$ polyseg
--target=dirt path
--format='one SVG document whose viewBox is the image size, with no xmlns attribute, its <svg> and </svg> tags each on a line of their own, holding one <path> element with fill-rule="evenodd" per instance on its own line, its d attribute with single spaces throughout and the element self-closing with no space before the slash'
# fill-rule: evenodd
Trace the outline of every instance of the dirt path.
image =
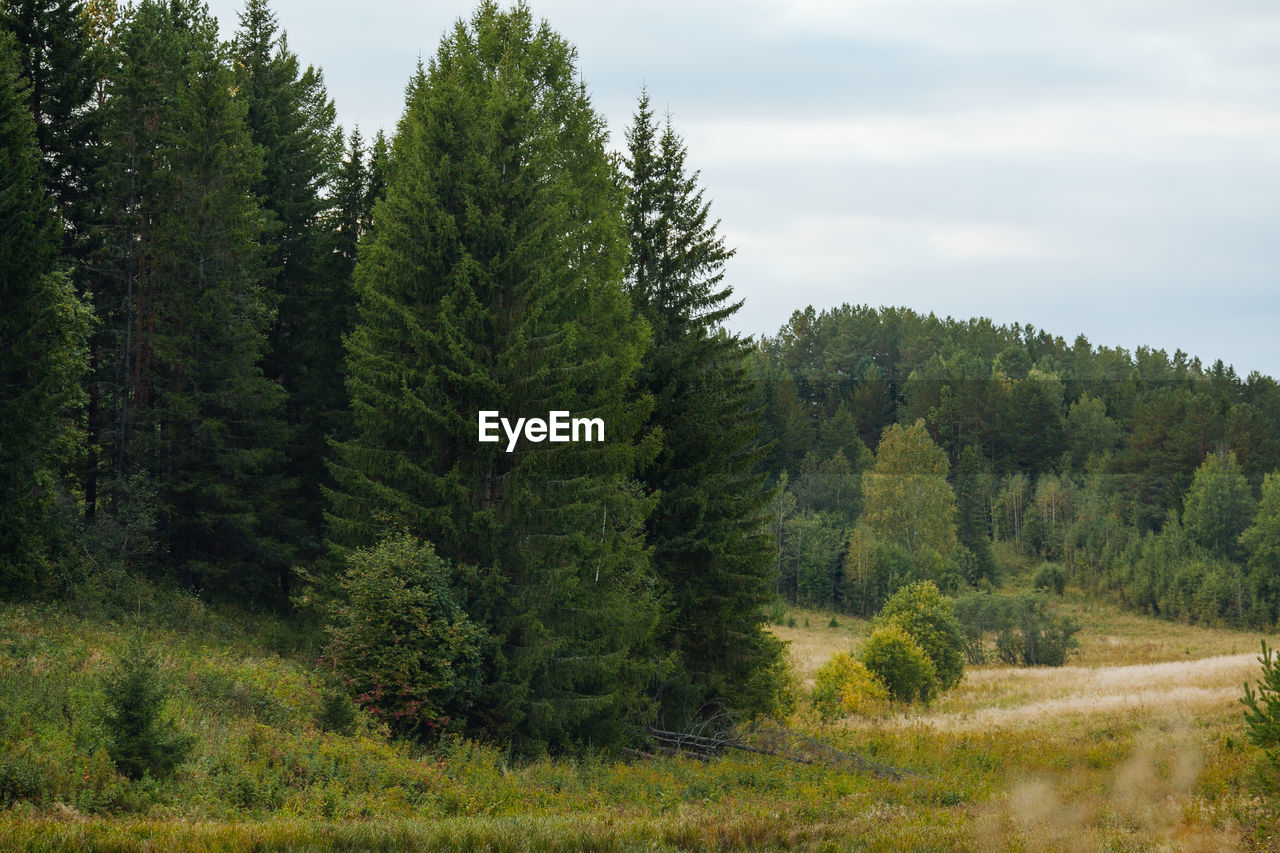
<svg viewBox="0 0 1280 853">
<path fill-rule="evenodd" d="M 1254 681 L 1260 670 L 1256 654 L 1239 654 L 1184 661 L 1108 667 L 1014 668 L 968 669 L 963 683 L 926 712 L 900 718 L 901 723 L 922 723 L 942 729 L 958 730 L 1039 725 L 1047 718 L 1140 710 L 1158 712 L 1197 711 L 1216 706 L 1229 707 L 1242 695 L 1244 681 Z"/>
</svg>

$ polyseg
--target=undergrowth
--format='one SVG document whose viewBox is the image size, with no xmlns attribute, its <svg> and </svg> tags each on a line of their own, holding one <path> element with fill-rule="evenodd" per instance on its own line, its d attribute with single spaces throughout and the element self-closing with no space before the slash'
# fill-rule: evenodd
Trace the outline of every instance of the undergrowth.
<svg viewBox="0 0 1280 853">
<path fill-rule="evenodd" d="M 53 604 L 0 606 L 0 850 L 110 849 L 114 850 L 707 849 L 1080 849 L 1073 840 L 1098 849 L 1179 849 L 1178 839 L 1199 838 L 1203 849 L 1273 848 L 1275 773 L 1246 740 L 1238 708 L 1190 718 L 1137 712 L 1006 730 L 946 729 L 884 717 L 857 727 L 830 726 L 803 715 L 790 722 L 833 745 L 912 772 L 900 781 L 741 753 L 708 763 L 686 758 L 630 760 L 604 756 L 514 762 L 501 746 L 451 738 L 427 747 L 392 738 L 365 713 L 353 713 L 334 696 L 332 678 L 296 629 L 265 616 L 239 618 L 179 593 L 157 591 L 148 605 L 106 613 Z M 194 739 L 190 756 L 167 778 L 126 779 L 111 761 L 101 685 L 125 639 L 139 631 L 154 652 L 176 728 Z M 825 617 L 814 631 L 836 634 Z M 168 612 L 150 619 L 147 608 Z"/>
</svg>

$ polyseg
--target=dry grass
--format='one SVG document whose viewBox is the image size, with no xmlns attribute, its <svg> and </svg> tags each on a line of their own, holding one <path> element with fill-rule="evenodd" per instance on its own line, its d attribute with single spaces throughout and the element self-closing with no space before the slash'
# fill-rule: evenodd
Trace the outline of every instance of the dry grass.
<svg viewBox="0 0 1280 853">
<path fill-rule="evenodd" d="M 1076 619 L 1083 627 L 1077 638 L 1082 646 L 1072 662 L 1091 666 L 1151 663 L 1165 661 L 1198 659 L 1225 655 L 1256 654 L 1259 637 L 1256 633 L 1171 622 L 1121 610 L 1113 604 L 1090 601 L 1078 593 L 1069 593 L 1060 604 L 1060 611 Z"/>
<path fill-rule="evenodd" d="M 1016 727 L 1040 727 L 1057 717 L 1136 713 L 1140 716 L 1155 716 L 1176 711 L 1201 713 L 1235 708 L 1244 682 L 1255 677 L 1260 669 L 1255 655 L 1246 654 L 1197 660 L 1110 667 L 1014 668 L 971 668 L 964 682 L 926 711 L 896 715 L 897 724 L 922 723 L 939 728 L 962 730 Z"/>
<path fill-rule="evenodd" d="M 306 660 L 277 657 L 248 634 L 224 642 L 208 629 L 163 634 L 176 693 L 174 711 L 201 740 L 199 754 L 171 781 L 137 787 L 113 776 L 104 755 L 77 746 L 94 734 L 82 720 L 76 737 L 63 730 L 67 698 L 86 696 L 105 659 L 94 651 L 119 645 L 119 626 L 24 608 L 0 609 L 0 671 L 0 713 L 6 696 L 40 738 L 13 726 L 12 772 L 48 772 L 47 796 L 0 809 L 0 850 L 394 850 L 427 849 L 554 850 L 721 849 L 1035 851 L 1280 850 L 1274 811 L 1280 770 L 1267 770 L 1243 735 L 1239 683 L 1256 672 L 1254 635 L 1174 625 L 1068 600 L 1085 626 L 1082 654 L 1060 669 L 970 668 L 963 683 L 927 708 L 899 709 L 822 728 L 804 716 L 791 722 L 834 746 L 913 771 L 902 780 L 884 780 L 838 768 L 798 764 L 745 753 L 706 763 L 677 757 L 633 762 L 545 759 L 527 765 L 510 762 L 497 748 L 457 741 L 426 754 L 362 730 L 352 737 L 318 731 L 311 718 L 318 704 L 316 676 Z M 792 609 L 795 627 L 775 627 L 805 679 L 837 651 L 856 649 L 869 626 L 844 616 Z"/>
<path fill-rule="evenodd" d="M 1081 623 L 1080 646 L 1066 667 L 1021 668 L 1001 666 L 967 667 L 963 683 L 939 698 L 929 709 L 911 708 L 887 717 L 852 717 L 843 724 L 855 728 L 924 724 L 938 729 L 973 730 L 995 727 L 1033 727 L 1051 718 L 1105 714 L 1148 715 L 1178 710 L 1199 713 L 1235 709 L 1244 682 L 1257 676 L 1259 634 L 1168 622 L 1120 610 L 1113 604 L 1090 602 L 1077 596 L 1064 599 L 1058 607 Z M 869 622 L 839 616 L 840 629 L 829 628 L 830 613 L 792 609 L 787 615 L 796 617 L 797 627 L 774 626 L 772 630 L 789 644 L 792 662 L 802 686 L 811 687 L 813 675 L 834 653 L 856 648 L 868 630 Z"/>
<path fill-rule="evenodd" d="M 787 642 L 791 662 L 797 678 L 805 689 L 812 687 L 813 678 L 818 669 L 838 652 L 848 652 L 868 631 L 869 622 L 844 615 L 834 615 L 828 612 L 792 607 L 787 610 L 783 625 L 770 625 L 770 630 L 781 639 Z M 829 627 L 833 617 L 838 621 L 839 627 Z M 797 626 L 789 627 L 785 622 L 793 618 Z"/>
</svg>

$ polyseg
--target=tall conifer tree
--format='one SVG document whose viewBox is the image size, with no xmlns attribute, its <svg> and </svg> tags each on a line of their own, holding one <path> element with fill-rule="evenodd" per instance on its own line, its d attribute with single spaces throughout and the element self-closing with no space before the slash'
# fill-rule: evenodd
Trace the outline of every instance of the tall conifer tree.
<svg viewBox="0 0 1280 853">
<path fill-rule="evenodd" d="M 245 127 L 245 102 L 234 97 L 235 79 L 217 36 L 217 25 L 200 4 L 146 0 L 133 9 L 116 36 L 119 68 L 110 81 L 105 132 L 112 156 L 104 168 L 103 183 L 109 192 L 103 265 L 112 357 L 104 367 L 110 389 L 110 431 L 104 433 L 117 501 L 126 497 L 123 482 L 138 473 L 152 480 L 158 496 L 158 536 L 162 550 L 187 583 L 257 598 L 278 589 L 281 572 L 292 556 L 282 544 L 276 520 L 285 513 L 279 503 L 290 490 L 282 475 L 283 389 L 263 376 L 260 363 L 275 312 L 261 284 L 265 263 L 259 240 L 263 219 L 251 194 L 260 163 Z"/>
<path fill-rule="evenodd" d="M 635 439 L 647 409 L 628 394 L 648 336 L 622 291 L 626 246 L 614 176 L 604 149 L 604 126 L 579 83 L 573 49 L 521 5 L 506 13 L 488 1 L 447 36 L 431 63 L 414 77 L 392 150 L 385 201 L 377 205 L 371 239 L 362 245 L 356 275 L 360 319 L 349 341 L 348 384 L 353 406 L 355 437 L 338 445 L 330 533 L 338 551 L 373 541 L 388 527 L 401 527 L 436 544 L 441 557 L 477 567 L 485 582 L 468 590 L 470 614 L 497 639 L 488 695 L 475 710 L 471 725 L 513 738 L 519 748 L 616 742 L 644 709 L 640 696 L 645 674 L 633 655 L 651 633 L 655 611 L 641 527 L 649 506 L 631 480 L 645 445 Z M 505 444 L 477 442 L 477 413 L 497 409 L 505 418 L 544 417 L 553 409 L 605 421 L 605 443 L 522 443 L 508 454 Z"/>
<path fill-rule="evenodd" d="M 654 338 L 643 363 L 640 386 L 656 400 L 650 424 L 662 430 L 661 453 L 642 471 L 645 484 L 659 499 L 647 525 L 647 535 L 665 597 L 661 647 L 676 653 L 675 669 L 659 687 L 665 724 L 683 725 L 706 703 L 748 713 L 775 710 L 782 647 L 764 628 L 764 606 L 773 597 L 774 554 L 767 521 L 771 495 L 758 468 L 764 452 L 756 440 L 761 418 L 752 405 L 755 390 L 747 375 L 748 344 L 721 326 L 740 306 L 724 283 L 724 264 L 733 254 L 719 234 L 696 174 L 686 172 L 686 147 L 669 122 L 659 127 L 645 94 L 627 136 L 626 182 L 630 253 L 628 285 L 637 313 L 653 327 Z"/>
<path fill-rule="evenodd" d="M 43 185 L 59 204 L 67 237 L 73 244 L 84 234 L 93 187 L 98 122 L 93 97 L 101 72 L 101 57 L 90 34 L 80 0 L 5 0 L 0 6 L 0 26 L 10 31 L 17 41 L 20 76 L 26 80 L 26 99 L 35 121 L 37 145 L 41 153 L 40 172 Z"/>
<path fill-rule="evenodd" d="M 93 18 L 80 0 L 5 0 L 0 5 L 0 29 L 10 30 L 16 41 L 20 77 L 26 81 L 26 99 L 35 122 L 41 181 L 56 203 L 61 225 L 63 264 L 79 294 L 91 293 L 94 280 L 87 272 L 93 252 L 92 230 L 97 198 L 95 174 L 101 153 L 99 93 L 105 67 L 103 43 L 93 35 Z M 95 430 L 99 423 L 98 386 L 90 381 L 88 387 L 89 450 L 83 476 L 85 514 L 91 517 L 96 503 L 97 471 Z M 91 351 L 96 351 L 99 338 L 90 339 Z"/>
<path fill-rule="evenodd" d="M 323 528 L 320 484 L 326 474 L 327 434 L 346 402 L 341 390 L 341 337 L 347 330 L 353 301 L 348 278 L 329 264 L 332 241 L 324 214 L 331 204 L 324 196 L 334 182 L 342 151 L 341 133 L 319 69 L 301 67 L 266 0 L 248 0 L 240 15 L 233 50 L 249 135 L 261 155 L 262 169 L 252 188 L 262 204 L 265 226 L 261 240 L 269 248 L 270 271 L 263 285 L 278 309 L 263 367 L 266 375 L 284 386 L 289 395 L 287 410 L 291 433 L 288 455 L 289 472 L 299 485 L 298 499 L 289 514 L 306 525 L 287 534 L 310 554 L 318 553 Z"/>
<path fill-rule="evenodd" d="M 89 312 L 76 296 L 66 276 L 56 271 L 59 232 L 52 201 L 39 184 L 39 155 L 10 37 L 0 30 L 0 175 L 4 175 L 0 201 L 0 314 L 0 590 L 22 593 L 40 582 L 49 529 L 47 512 L 58 467 L 81 441 L 76 408 L 82 404 L 79 382 L 86 367 Z"/>
</svg>

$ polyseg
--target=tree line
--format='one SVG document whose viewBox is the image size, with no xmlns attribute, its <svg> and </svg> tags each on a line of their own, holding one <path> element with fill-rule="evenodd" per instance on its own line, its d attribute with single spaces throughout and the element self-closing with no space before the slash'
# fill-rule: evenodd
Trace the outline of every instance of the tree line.
<svg viewBox="0 0 1280 853">
<path fill-rule="evenodd" d="M 767 465 L 781 483 L 775 524 L 779 592 L 792 600 L 870 615 L 906 580 L 933 580 L 950 592 L 998 585 L 1002 568 L 993 548 L 999 542 L 1014 556 L 1057 563 L 1075 584 L 1150 613 L 1180 619 L 1258 626 L 1273 626 L 1280 610 L 1280 528 L 1276 473 L 1280 466 L 1280 389 L 1273 378 L 1254 373 L 1243 379 L 1221 361 L 1208 365 L 1180 351 L 1095 347 L 1082 334 L 1071 343 L 1030 326 L 936 317 L 902 309 L 844 305 L 838 309 L 797 311 L 777 335 L 759 342 L 753 368 L 771 446 Z"/>
<path fill-rule="evenodd" d="M 229 43 L 200 2 L 7 0 L 0 5 L 0 150 L 7 182 L 0 193 L 0 257 L 6 309 L 0 320 L 0 581 L 7 597 L 68 594 L 140 575 L 244 606 L 288 609 L 302 603 L 325 618 L 325 657 L 358 702 L 405 734 L 429 738 L 447 730 L 501 739 L 524 751 L 614 746 L 653 721 L 671 730 L 725 710 L 744 716 L 787 707 L 783 649 L 764 624 L 776 597 L 871 615 L 909 584 L 930 580 L 947 593 L 999 584 L 998 546 L 1064 565 L 1074 582 L 1164 616 L 1273 624 L 1279 603 L 1280 393 L 1272 379 L 1157 351 L 1097 348 L 1030 328 L 863 307 L 798 311 L 777 335 L 753 343 L 725 327 L 740 305 L 723 276 L 731 256 L 679 133 L 641 97 L 619 153 L 612 153 L 569 44 L 522 6 L 506 11 L 487 1 L 451 30 L 408 82 L 404 113 L 390 137 L 340 129 L 320 70 L 301 65 L 265 0 L 248 0 Z M 608 442 L 500 445 L 475 440 L 479 410 L 530 418 L 560 409 L 607 423 Z"/>
<path fill-rule="evenodd" d="M 748 371 L 751 344 L 723 327 L 738 307 L 722 271 L 730 255 L 678 134 L 641 97 L 621 155 L 607 151 L 605 124 L 579 78 L 574 49 L 522 5 L 506 11 L 487 1 L 452 29 L 408 83 L 404 114 L 391 138 L 343 134 L 320 70 L 300 65 L 266 0 L 248 0 L 228 43 L 202 3 L 143 1 L 131 6 L 62 0 L 4 2 L 0 114 L 16 189 L 4 195 L 5 349 L 1 576 L 11 597 L 62 592 L 121 573 L 141 574 L 240 604 L 286 608 L 306 597 L 328 621 L 327 657 L 360 702 L 404 733 L 430 737 L 446 730 L 502 739 L 523 750 L 611 746 L 653 720 L 675 728 L 703 714 L 772 712 L 785 700 L 782 646 L 764 628 L 773 564 L 767 519 L 770 503 Z M 511 453 L 475 439 L 481 409 L 523 418 L 562 409 L 607 423 L 608 442 L 523 445 Z"/>
</svg>

